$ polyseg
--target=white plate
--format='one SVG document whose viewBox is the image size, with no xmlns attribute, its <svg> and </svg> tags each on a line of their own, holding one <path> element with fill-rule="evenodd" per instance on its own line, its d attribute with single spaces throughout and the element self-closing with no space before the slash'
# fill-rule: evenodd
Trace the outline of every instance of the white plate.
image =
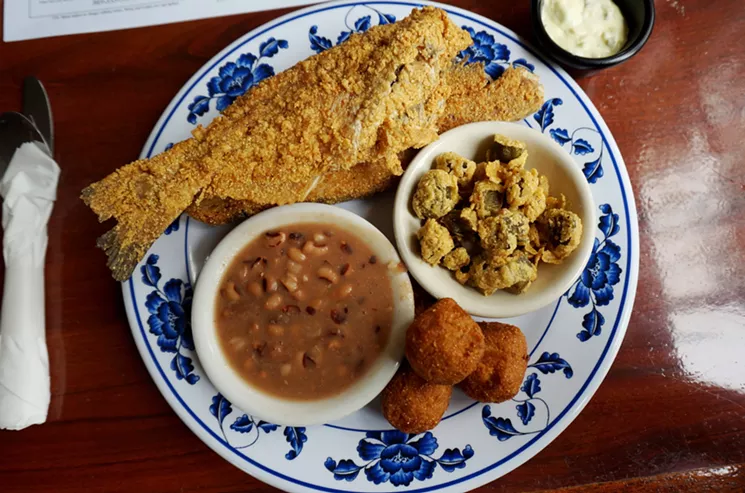
<svg viewBox="0 0 745 493">
<path fill-rule="evenodd" d="M 524 330 L 530 350 L 529 366 L 522 392 L 512 401 L 496 405 L 476 404 L 456 390 L 445 419 L 433 432 L 411 437 L 391 430 L 375 403 L 340 421 L 307 429 L 278 427 L 243 414 L 215 391 L 195 357 L 189 324 L 192 284 L 205 256 L 229 229 L 209 227 L 183 216 L 156 242 L 131 279 L 123 284 L 125 303 L 133 335 L 147 367 L 161 392 L 188 427 L 217 453 L 246 472 L 281 489 L 291 491 L 418 491 L 471 489 L 503 475 L 535 455 L 565 429 L 587 403 L 609 369 L 623 338 L 635 296 L 638 268 L 638 227 L 633 195 L 623 161 L 612 136 L 591 102 L 565 72 L 548 63 L 513 33 L 486 18 L 442 4 L 458 24 L 469 27 L 476 42 L 472 55 L 488 60 L 487 70 L 494 75 L 509 63 L 528 65 L 541 77 L 548 100 L 541 110 L 523 123 L 547 133 L 569 150 L 588 178 L 598 210 L 597 246 L 581 279 L 561 298 L 544 309 L 510 320 Z M 142 153 L 143 158 L 163 151 L 170 143 L 185 139 L 196 122 L 206 124 L 232 96 L 250 86 L 253 77 L 286 68 L 342 38 L 345 32 L 404 17 L 417 3 L 392 1 L 361 4 L 347 2 L 323 4 L 289 14 L 249 33 L 222 51 L 192 78 L 176 96 L 155 127 Z M 370 220 L 392 239 L 392 192 L 368 200 L 351 202 L 341 205 Z"/>
</svg>

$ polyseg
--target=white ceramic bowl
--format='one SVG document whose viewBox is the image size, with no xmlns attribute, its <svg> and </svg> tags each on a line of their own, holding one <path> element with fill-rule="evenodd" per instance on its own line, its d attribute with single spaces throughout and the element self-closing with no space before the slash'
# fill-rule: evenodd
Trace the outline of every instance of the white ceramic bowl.
<svg viewBox="0 0 745 493">
<path fill-rule="evenodd" d="M 379 394 L 394 375 L 403 357 L 405 333 L 414 316 L 414 300 L 409 276 L 398 269 L 388 269 L 394 300 L 393 324 L 387 345 L 377 360 L 364 376 L 343 392 L 334 396 L 314 401 L 292 401 L 269 395 L 254 387 L 233 370 L 223 352 L 217 337 L 215 323 L 215 304 L 221 278 L 235 256 L 250 242 L 267 231 L 287 225 L 302 223 L 331 223 L 354 234 L 368 245 L 382 263 L 399 263 L 400 259 L 394 247 L 382 233 L 366 220 L 347 210 L 327 205 L 304 203 L 273 208 L 253 216 L 238 226 L 221 241 L 210 255 L 199 275 L 194 293 L 192 313 L 192 327 L 197 352 L 202 366 L 213 385 L 229 400 L 244 412 L 272 423 L 291 426 L 307 426 L 337 420 L 365 406 Z"/>
<path fill-rule="evenodd" d="M 595 209 L 589 185 L 578 166 L 566 151 L 548 137 L 537 131 L 517 124 L 498 122 L 478 122 L 458 127 L 442 134 L 438 140 L 422 149 L 410 164 L 402 178 L 396 194 L 394 210 L 394 229 L 398 249 L 410 272 L 423 288 L 436 298 L 451 297 L 465 310 L 473 315 L 492 318 L 514 317 L 534 311 L 554 301 L 567 290 L 580 274 L 591 254 L 596 220 Z M 441 153 L 451 151 L 473 160 L 482 159 L 495 134 L 500 134 L 526 143 L 529 154 L 525 169 L 535 168 L 548 178 L 552 196 L 562 192 L 567 198 L 571 210 L 579 215 L 583 223 L 583 232 L 580 245 L 571 256 L 559 265 L 539 264 L 538 277 L 527 292 L 519 295 L 499 291 L 490 296 L 485 296 L 473 288 L 460 285 L 448 270 L 440 266 L 430 266 L 420 256 L 416 233 L 422 224 L 411 208 L 411 198 L 422 175 L 432 168 L 435 157 Z"/>
</svg>

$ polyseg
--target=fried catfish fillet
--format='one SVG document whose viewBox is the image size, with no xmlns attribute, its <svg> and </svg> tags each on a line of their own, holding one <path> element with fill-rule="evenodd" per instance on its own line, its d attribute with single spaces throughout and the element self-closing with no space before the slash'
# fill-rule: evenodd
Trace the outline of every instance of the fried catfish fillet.
<svg viewBox="0 0 745 493">
<path fill-rule="evenodd" d="M 449 88 L 445 108 L 437 122 L 438 133 L 441 133 L 462 124 L 486 120 L 517 121 L 537 111 L 545 99 L 543 89 L 536 75 L 522 68 L 508 68 L 501 77 L 493 82 L 484 71 L 482 64 L 470 64 L 454 63 L 448 70 L 443 81 Z M 305 201 L 335 203 L 368 196 L 391 187 L 397 182 L 397 177 L 384 162 L 358 164 L 349 170 L 326 173 L 309 181 Z M 257 204 L 249 200 L 221 199 L 217 197 L 210 197 L 190 206 L 186 211 L 194 218 L 210 224 L 224 224 L 257 213 L 271 204 Z M 412 148 L 398 155 L 399 160 L 404 168 L 417 152 Z"/>
<path fill-rule="evenodd" d="M 206 197 L 250 201 L 257 208 L 303 200 L 311 191 L 308 186 L 327 173 L 348 171 L 360 162 L 386 168 L 394 175 L 402 173 L 398 152 L 425 145 L 437 137 L 436 125 L 444 109 L 450 86 L 443 82 L 456 55 L 472 42 L 467 32 L 457 27 L 441 9 L 424 7 L 397 23 L 377 26 L 264 81 L 239 98 L 205 128 L 194 129 L 192 138 L 153 158 L 133 162 L 83 190 L 82 199 L 103 220 L 114 218 L 118 224 L 99 239 L 98 245 L 105 250 L 114 279 L 126 281 L 148 249 L 174 219 L 192 203 Z"/>
</svg>

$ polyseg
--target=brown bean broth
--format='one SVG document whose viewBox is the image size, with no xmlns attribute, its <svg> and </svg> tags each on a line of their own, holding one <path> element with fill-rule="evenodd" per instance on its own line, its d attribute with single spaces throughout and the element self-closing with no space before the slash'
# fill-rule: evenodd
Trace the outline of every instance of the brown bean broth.
<svg viewBox="0 0 745 493">
<path fill-rule="evenodd" d="M 288 226 L 262 234 L 239 253 L 224 274 L 216 301 L 216 327 L 222 349 L 234 370 L 252 385 L 269 394 L 294 400 L 313 400 L 338 394 L 364 375 L 385 348 L 393 321 L 393 294 L 386 263 L 379 261 L 363 241 L 351 233 L 330 224 L 303 223 Z"/>
</svg>

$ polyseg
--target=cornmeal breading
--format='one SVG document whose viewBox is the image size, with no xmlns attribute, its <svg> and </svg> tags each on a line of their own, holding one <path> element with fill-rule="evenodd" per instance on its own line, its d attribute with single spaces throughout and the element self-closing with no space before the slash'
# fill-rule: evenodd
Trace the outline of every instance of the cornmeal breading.
<svg viewBox="0 0 745 493">
<path fill-rule="evenodd" d="M 467 32 L 457 27 L 440 8 L 425 7 L 396 23 L 373 27 L 258 84 L 237 100 L 207 126 L 194 129 L 192 138 L 151 159 L 135 161 L 85 189 L 81 196 L 102 221 L 114 217 L 117 225 L 97 242 L 106 251 L 114 278 L 121 280 L 128 278 L 139 260 L 173 220 L 187 208 L 196 217 L 217 224 L 273 206 L 301 201 L 336 202 L 367 195 L 389 187 L 408 159 L 407 149 L 420 148 L 436 139 L 439 132 L 468 121 L 487 119 L 516 119 L 536 110 L 542 102 L 542 89 L 535 76 L 522 69 L 509 69 L 493 84 L 479 64 L 463 65 L 454 62 L 457 54 L 472 42 Z"/>
<path fill-rule="evenodd" d="M 454 242 L 447 228 L 441 225 L 435 219 L 427 219 L 424 225 L 418 230 L 417 235 L 420 245 L 420 252 L 423 259 L 428 263 L 434 266 L 438 264 L 444 256 L 454 249 Z"/>
<path fill-rule="evenodd" d="M 465 65 L 453 64 L 445 80 L 451 86 L 445 109 L 437 123 L 438 132 L 442 133 L 456 125 L 485 120 L 512 121 L 519 120 L 537 111 L 543 102 L 543 88 L 534 74 L 522 68 L 509 68 L 494 82 L 484 72 L 482 63 Z M 356 165 L 347 173 L 330 172 L 310 181 L 307 186 L 310 191 L 304 201 L 335 203 L 371 195 L 390 187 L 397 182 L 396 177 L 384 163 L 365 163 Z M 250 201 L 236 201 L 228 198 L 229 205 L 219 205 L 220 198 L 213 197 L 208 201 L 193 203 L 187 211 L 191 216 L 210 224 L 224 224 L 252 214 L 268 206 L 260 207 Z M 417 151 L 413 147 L 399 154 L 398 158 L 404 170 Z M 479 99 L 478 105 L 473 101 L 463 104 L 463 98 Z M 468 94 L 469 90 L 478 92 Z"/>
</svg>

